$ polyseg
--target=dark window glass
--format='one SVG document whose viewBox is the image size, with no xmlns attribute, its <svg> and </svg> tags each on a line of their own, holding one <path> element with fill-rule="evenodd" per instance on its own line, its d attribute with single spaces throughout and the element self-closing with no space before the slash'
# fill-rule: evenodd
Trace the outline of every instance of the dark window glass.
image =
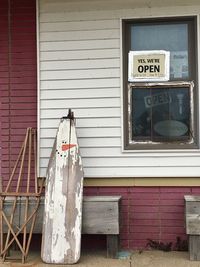
<svg viewBox="0 0 200 267">
<path fill-rule="evenodd" d="M 131 141 L 139 141 L 150 140 L 154 142 L 185 141 L 190 141 L 191 137 L 190 127 L 191 129 L 190 120 L 190 91 L 188 87 L 170 88 L 171 87 L 161 88 L 158 87 L 154 88 L 135 88 L 131 90 L 131 98 L 132 116 L 131 120 L 132 124 L 131 135 Z"/>
</svg>

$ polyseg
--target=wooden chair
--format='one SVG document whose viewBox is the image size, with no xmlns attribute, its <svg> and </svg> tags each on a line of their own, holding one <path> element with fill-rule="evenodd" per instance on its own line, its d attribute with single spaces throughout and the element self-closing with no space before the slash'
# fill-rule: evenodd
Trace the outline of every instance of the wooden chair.
<svg viewBox="0 0 200 267">
<path fill-rule="evenodd" d="M 44 180 L 42 182 L 40 186 L 38 186 L 37 171 L 37 158 L 36 151 L 37 149 L 36 130 L 31 128 L 27 128 L 26 134 L 17 159 L 13 169 L 7 185 L 5 191 L 0 193 L 0 253 L 4 262 L 12 244 L 16 243 L 18 247 L 22 254 L 22 263 L 24 263 L 27 257 L 29 250 L 38 208 L 39 206 Z M 5 210 L 5 205 L 6 201 L 11 201 L 11 206 L 10 210 Z M 25 203 L 25 210 L 21 211 L 20 208 L 22 198 Z M 30 209 L 30 200 L 31 200 L 32 205 L 34 201 L 34 208 Z M 22 240 L 18 237 L 22 234 Z M 16 225 L 17 220 L 20 222 Z M 4 232 L 6 235 L 4 239 Z"/>
</svg>

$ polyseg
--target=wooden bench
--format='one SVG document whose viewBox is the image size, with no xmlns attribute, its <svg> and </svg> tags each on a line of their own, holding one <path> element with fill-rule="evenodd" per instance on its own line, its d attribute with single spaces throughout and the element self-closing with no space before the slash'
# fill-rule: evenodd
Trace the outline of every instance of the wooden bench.
<svg viewBox="0 0 200 267">
<path fill-rule="evenodd" d="M 92 196 L 88 197 L 83 197 L 83 210 L 82 233 L 85 234 L 101 234 L 106 235 L 107 245 L 107 257 L 114 258 L 116 257 L 118 251 L 119 241 L 119 205 L 121 196 Z M 42 197 L 38 212 L 34 229 L 34 233 L 41 233 L 42 231 L 43 214 L 44 204 L 44 200 Z M 18 214 L 15 216 L 14 221 L 16 225 L 20 226 L 20 217 L 22 218 L 24 215 L 24 199 L 17 203 Z M 12 200 L 7 200 L 4 209 L 7 215 L 10 211 L 12 206 Z M 34 207 L 34 203 L 36 202 L 30 200 L 30 212 Z M 4 231 L 7 232 L 6 228 Z M 29 229 L 26 230 L 29 231 Z"/>
<path fill-rule="evenodd" d="M 184 196 L 185 202 L 185 212 L 186 228 L 186 232 L 189 236 L 189 254 L 190 260 L 200 260 L 200 196 L 191 196 L 187 195 L 189 196 Z"/>
</svg>

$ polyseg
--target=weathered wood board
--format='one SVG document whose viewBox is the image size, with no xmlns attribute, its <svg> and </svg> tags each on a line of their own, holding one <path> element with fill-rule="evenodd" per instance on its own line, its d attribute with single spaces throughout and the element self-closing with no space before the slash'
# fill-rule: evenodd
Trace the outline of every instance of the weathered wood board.
<svg viewBox="0 0 200 267">
<path fill-rule="evenodd" d="M 84 213 L 83 214 L 83 232 L 85 233 L 96 234 L 119 234 L 119 202 L 121 198 L 120 196 L 94 196 L 96 197 L 86 196 L 88 197 L 84 197 L 83 206 Z"/>
<path fill-rule="evenodd" d="M 189 235 L 189 254 L 190 260 L 197 261 L 199 261 L 200 259 L 200 235 Z"/>
<path fill-rule="evenodd" d="M 186 228 L 186 232 L 189 236 L 189 250 L 190 260 L 195 260 L 199 261 L 200 259 L 200 196 L 189 195 L 185 195 L 187 196 L 184 196 L 185 202 L 185 212 Z"/>
<path fill-rule="evenodd" d="M 83 180 L 83 172 L 82 165 L 76 134 L 74 123 L 73 119 L 67 118 L 63 118 L 60 123 L 49 163 L 47 171 L 44 214 L 42 243 L 41 256 L 43 261 L 47 263 L 62 264 L 72 264 L 77 262 L 80 257 L 82 213 L 82 202 Z"/>
<path fill-rule="evenodd" d="M 120 202 L 121 196 L 85 196 L 83 198 L 82 234 L 101 234 L 106 235 L 107 243 L 107 256 L 111 258 L 115 258 L 118 252 L 120 225 Z M 44 197 L 42 197 L 38 211 L 34 229 L 34 233 L 41 233 L 42 231 L 43 216 L 44 204 Z M 17 200 L 17 206 L 16 210 L 18 211 L 15 215 L 12 223 L 19 226 L 19 217 L 24 217 L 25 205 L 25 198 L 22 198 L 20 204 Z M 12 201 L 8 199 L 4 203 L 5 214 L 9 214 L 12 208 Z M 31 197 L 30 200 L 30 211 L 32 212 L 34 206 Z M 5 224 L 3 228 L 6 234 L 8 227 L 7 229 Z M 31 232 L 30 231 L 30 227 L 27 227 L 27 233 Z"/>
<path fill-rule="evenodd" d="M 185 202 L 185 210 L 186 228 L 186 233 L 190 235 L 200 235 L 200 197 L 198 196 L 184 196 Z"/>
</svg>

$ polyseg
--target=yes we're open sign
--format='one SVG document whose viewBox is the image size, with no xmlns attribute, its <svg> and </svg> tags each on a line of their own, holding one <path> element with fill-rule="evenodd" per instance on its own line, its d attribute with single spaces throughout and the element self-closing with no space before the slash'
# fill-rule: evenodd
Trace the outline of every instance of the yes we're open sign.
<svg viewBox="0 0 200 267">
<path fill-rule="evenodd" d="M 162 50 L 156 50 L 154 51 L 130 51 L 129 54 L 128 78 L 129 83 L 130 82 L 153 81 L 168 81 L 169 79 L 169 68 L 170 52 Z"/>
</svg>

